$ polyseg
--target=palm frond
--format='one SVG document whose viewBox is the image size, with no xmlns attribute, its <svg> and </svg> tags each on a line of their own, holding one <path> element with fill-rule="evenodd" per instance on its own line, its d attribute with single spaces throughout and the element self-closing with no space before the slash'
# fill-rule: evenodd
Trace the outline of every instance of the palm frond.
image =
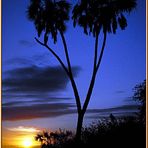
<svg viewBox="0 0 148 148">
<path fill-rule="evenodd" d="M 73 23 L 74 27 L 77 25 L 81 25 L 79 26 L 83 28 L 85 34 L 88 34 L 87 31 L 89 29 L 90 33 L 93 33 L 94 37 L 98 31 L 99 34 L 100 30 L 98 26 L 101 26 L 103 31 L 104 32 L 113 33 L 115 34 L 118 27 L 119 26 L 122 30 L 126 28 L 127 26 L 127 21 L 123 13 L 130 13 L 136 6 L 136 0 L 82 0 L 78 3 L 77 3 L 73 9 L 72 14 Z"/>
<path fill-rule="evenodd" d="M 51 35 L 55 44 L 57 41 L 57 37 L 58 31 L 66 32 L 66 23 L 69 19 L 70 3 L 69 3 L 65 0 L 54 1 L 52 0 L 30 0 L 30 5 L 28 6 L 27 13 L 29 20 L 33 21 L 39 37 L 40 37 L 43 31 L 44 35 L 44 43 L 46 43 L 47 45 L 48 39 L 48 35 Z"/>
<path fill-rule="evenodd" d="M 118 19 L 119 24 L 122 30 L 124 30 L 127 26 L 127 21 L 123 14 L 121 14 L 121 15 Z"/>
</svg>

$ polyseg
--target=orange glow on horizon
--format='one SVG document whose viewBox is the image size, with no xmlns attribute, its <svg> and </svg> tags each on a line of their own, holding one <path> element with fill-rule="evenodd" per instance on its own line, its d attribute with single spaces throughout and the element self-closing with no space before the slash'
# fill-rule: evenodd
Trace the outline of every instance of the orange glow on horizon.
<svg viewBox="0 0 148 148">
<path fill-rule="evenodd" d="M 18 146 L 24 148 L 30 148 L 34 146 L 40 145 L 40 143 L 36 141 L 35 142 L 34 136 L 36 135 L 27 135 L 19 137 L 16 135 L 16 137 L 14 137 L 14 141 L 13 145 L 16 146 Z"/>
<path fill-rule="evenodd" d="M 34 139 L 30 138 L 26 137 L 28 138 L 24 138 L 22 142 L 22 144 L 25 148 L 29 148 L 29 147 L 33 146 L 34 141 L 32 140 Z"/>
<path fill-rule="evenodd" d="M 35 132 L 35 130 L 33 131 L 34 130 L 27 131 L 25 127 L 23 130 L 22 126 L 20 129 L 20 126 L 17 130 L 17 127 L 15 131 L 15 128 L 12 128 L 12 130 L 8 129 L 8 128 L 3 131 L 2 145 L 5 147 L 13 147 L 11 148 L 15 147 L 26 148 L 31 148 L 35 146 L 40 146 L 40 142 L 36 141 L 35 142 L 35 137 L 38 132 Z M 6 137 L 9 137 L 10 136 L 12 137 L 11 140 L 8 138 Z"/>
</svg>

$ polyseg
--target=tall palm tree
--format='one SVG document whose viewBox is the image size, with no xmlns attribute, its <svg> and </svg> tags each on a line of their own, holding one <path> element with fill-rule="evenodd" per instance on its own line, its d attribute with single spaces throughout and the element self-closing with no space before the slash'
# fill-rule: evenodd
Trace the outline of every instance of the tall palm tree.
<svg viewBox="0 0 148 148">
<path fill-rule="evenodd" d="M 106 42 L 107 33 L 116 33 L 118 26 L 123 30 L 127 25 L 127 21 L 123 13 L 130 13 L 136 6 L 136 0 L 79 0 L 77 4 L 74 7 L 72 12 L 73 16 L 72 16 L 74 27 L 79 24 L 83 29 L 85 34 L 90 35 L 88 34 L 92 34 L 95 38 L 95 46 L 94 61 L 92 77 L 88 91 L 86 97 L 86 98 L 84 103 L 82 107 L 81 104 L 80 99 L 78 91 L 72 72 L 68 50 L 67 45 L 64 34 L 66 30 L 66 23 L 69 19 L 70 4 L 65 0 L 30 0 L 30 4 L 27 11 L 28 18 L 33 21 L 39 37 L 40 37 L 42 33 L 44 37 L 44 41 L 42 42 L 37 38 L 35 38 L 37 42 L 48 49 L 55 57 L 59 62 L 65 71 L 69 78 L 74 92 L 77 107 L 78 117 L 76 134 L 76 138 L 79 140 L 81 136 L 81 132 L 84 115 L 87 109 L 88 104 L 90 100 L 94 85 L 96 77 L 97 72 L 99 68 L 103 54 Z M 48 39 L 49 35 L 51 35 L 55 44 L 57 41 L 58 34 L 61 36 L 64 48 L 64 50 L 67 62 L 67 67 L 64 63 L 60 57 L 56 53 L 48 44 Z M 103 33 L 104 37 L 101 49 L 100 55 L 98 55 L 98 41 L 101 30 Z"/>
<path fill-rule="evenodd" d="M 120 27 L 123 31 L 127 26 L 127 22 L 126 18 L 124 14 L 126 13 L 130 13 L 136 6 L 136 0 L 80 0 L 75 6 L 72 13 L 73 13 L 72 20 L 73 18 L 73 22 L 74 28 L 77 24 L 78 25 L 83 28 L 85 34 L 87 35 L 92 34 L 95 38 L 95 44 L 94 59 L 94 63 L 92 76 L 88 91 L 86 97 L 85 101 L 82 107 L 81 113 L 80 114 L 80 118 L 78 118 L 77 131 L 77 135 L 78 139 L 80 139 L 81 131 L 83 120 L 83 118 L 89 103 L 93 89 L 96 77 L 97 72 L 100 66 L 100 65 L 105 47 L 107 35 L 107 33 L 116 33 L 118 27 Z M 100 53 L 98 56 L 98 45 L 99 35 L 102 30 L 104 37 Z"/>
</svg>

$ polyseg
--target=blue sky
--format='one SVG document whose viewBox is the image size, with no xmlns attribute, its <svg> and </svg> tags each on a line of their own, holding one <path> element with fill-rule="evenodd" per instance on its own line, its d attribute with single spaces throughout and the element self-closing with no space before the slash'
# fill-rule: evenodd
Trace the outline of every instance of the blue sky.
<svg viewBox="0 0 148 148">
<path fill-rule="evenodd" d="M 37 35 L 32 22 L 29 22 L 26 16 L 26 10 L 29 0 L 6 0 L 2 2 L 2 70 L 3 88 L 2 92 L 3 118 L 3 127 L 16 126 L 22 125 L 25 126 L 35 126 L 53 128 L 66 127 L 64 126 L 74 127 L 76 123 L 75 119 L 73 115 L 75 107 L 75 102 L 73 93 L 68 79 L 56 60 L 48 51 L 48 50 L 36 43 L 34 39 Z M 145 0 L 137 0 L 137 8 L 129 15 L 127 15 L 128 27 L 122 32 L 119 28 L 115 35 L 109 33 L 102 61 L 97 77 L 92 97 L 89 105 L 89 109 L 97 109 L 112 108 L 127 105 L 131 105 L 131 97 L 133 94 L 133 89 L 135 85 L 143 81 L 146 77 L 146 43 Z M 93 63 L 94 43 L 95 41 L 93 37 L 84 35 L 82 29 L 78 27 L 74 29 L 72 26 L 72 22 L 67 23 L 68 29 L 65 35 L 69 49 L 69 53 L 73 67 L 73 70 L 80 95 L 83 103 L 91 76 Z M 56 45 L 54 45 L 52 40 L 49 40 L 49 44 L 61 57 L 65 61 L 64 52 L 62 43 L 60 37 L 59 37 Z M 99 111 L 94 111 L 95 119 Z M 48 126 L 47 122 L 53 122 L 54 124 Z M 99 45 L 101 45 L 101 39 L 100 37 Z M 29 113 L 24 110 L 28 108 Z M 72 121 L 68 124 L 66 123 L 70 120 Z M 27 114 L 31 114 L 28 118 Z M 21 119 L 25 117 L 25 121 Z M 37 116 L 38 113 L 42 116 Z"/>
</svg>

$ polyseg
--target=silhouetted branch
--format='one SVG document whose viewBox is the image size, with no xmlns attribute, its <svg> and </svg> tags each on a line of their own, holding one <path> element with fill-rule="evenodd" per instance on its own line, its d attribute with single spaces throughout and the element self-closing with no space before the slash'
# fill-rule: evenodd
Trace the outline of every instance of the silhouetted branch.
<svg viewBox="0 0 148 148">
<path fill-rule="evenodd" d="M 40 44 L 48 49 L 56 58 L 60 63 L 63 68 L 69 77 L 69 72 L 66 67 L 62 60 L 60 58 L 48 45 L 43 43 L 40 41 L 35 37 L 35 40 Z"/>
<path fill-rule="evenodd" d="M 107 35 L 105 31 L 104 36 L 103 42 L 102 46 L 101 51 L 98 62 L 96 66 L 96 68 L 94 68 L 91 81 L 90 84 L 86 98 L 86 99 L 83 106 L 83 114 L 85 114 L 88 104 L 89 103 L 92 92 L 94 86 L 96 75 L 100 65 L 102 58 L 105 46 L 106 42 L 106 35 Z M 98 42 L 97 39 L 96 42 Z"/>
<path fill-rule="evenodd" d="M 96 33 L 95 48 L 94 59 L 94 65 L 93 72 L 95 69 L 97 64 L 98 50 L 98 40 L 101 28 L 101 24 L 99 24 L 98 31 Z"/>
<path fill-rule="evenodd" d="M 74 79 L 71 67 L 69 56 L 66 42 L 64 35 L 62 31 L 60 31 L 61 37 L 63 42 L 65 53 L 66 58 L 68 66 L 70 77 L 71 82 L 73 90 L 74 90 L 74 92 L 76 100 L 77 108 L 79 113 L 81 110 L 81 104 L 79 95 L 77 87 L 75 82 Z"/>
<path fill-rule="evenodd" d="M 105 32 L 104 35 L 104 37 L 102 46 L 100 56 L 96 67 L 96 71 L 98 71 L 100 65 L 103 55 L 106 42 L 107 32 Z"/>
<path fill-rule="evenodd" d="M 97 64 L 97 60 L 98 48 L 98 38 L 99 34 L 96 34 L 95 49 L 94 60 L 94 66 L 93 70 L 95 70 Z"/>
</svg>

